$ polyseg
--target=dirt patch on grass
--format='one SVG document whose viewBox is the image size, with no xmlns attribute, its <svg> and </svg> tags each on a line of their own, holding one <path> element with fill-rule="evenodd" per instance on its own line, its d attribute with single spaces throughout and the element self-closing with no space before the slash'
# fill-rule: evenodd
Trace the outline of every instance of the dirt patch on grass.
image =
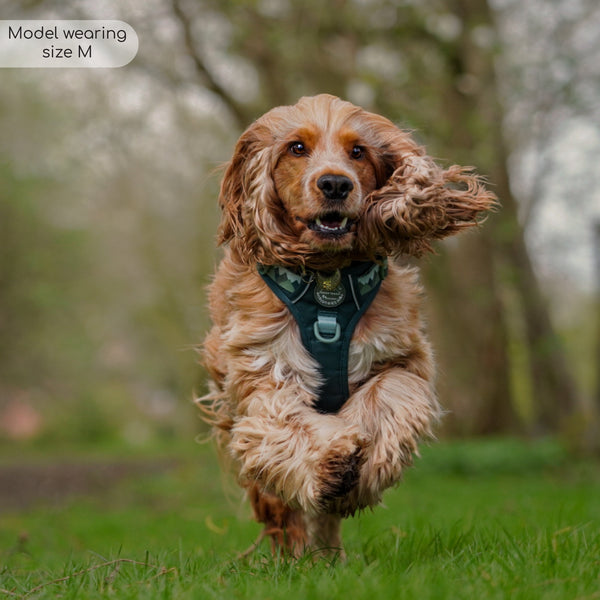
<svg viewBox="0 0 600 600">
<path fill-rule="evenodd" d="M 64 462 L 52 464 L 36 464 L 0 465 L 0 512 L 29 507 L 37 504 L 44 505 L 56 505 L 73 496 L 98 494 L 126 479 L 163 472 L 176 466 L 177 461 L 170 459 L 163 459 L 154 461 L 145 460 L 106 462 Z"/>
</svg>

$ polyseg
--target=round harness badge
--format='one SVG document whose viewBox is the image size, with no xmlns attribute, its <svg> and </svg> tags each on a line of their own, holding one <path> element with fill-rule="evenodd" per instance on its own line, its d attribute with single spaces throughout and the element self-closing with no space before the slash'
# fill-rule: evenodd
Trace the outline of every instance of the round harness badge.
<svg viewBox="0 0 600 600">
<path fill-rule="evenodd" d="M 346 291 L 341 280 L 341 274 L 338 268 L 330 277 L 325 277 L 322 273 L 317 273 L 316 287 L 314 293 L 315 300 L 323 307 L 333 308 L 342 304 L 346 296 Z"/>
</svg>

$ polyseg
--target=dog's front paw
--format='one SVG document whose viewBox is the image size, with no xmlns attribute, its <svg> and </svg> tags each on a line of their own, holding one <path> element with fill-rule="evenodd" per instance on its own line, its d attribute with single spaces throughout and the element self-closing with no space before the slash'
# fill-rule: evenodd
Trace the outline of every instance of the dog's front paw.
<svg viewBox="0 0 600 600">
<path fill-rule="evenodd" d="M 332 455 L 328 457 L 321 466 L 322 467 L 320 492 L 318 502 L 320 512 L 337 512 L 335 507 L 339 505 L 340 499 L 349 495 L 359 482 L 360 476 L 360 468 L 365 463 L 364 446 L 358 446 L 351 454 L 345 455 Z"/>
<path fill-rule="evenodd" d="M 239 419 L 231 431 L 229 450 L 237 462 L 239 478 L 244 485 L 258 484 L 261 489 L 277 496 L 292 509 L 299 508 L 310 514 L 317 514 L 337 512 L 334 506 L 338 498 L 348 496 L 357 485 L 361 477 L 360 470 L 366 458 L 366 450 L 371 444 L 358 427 L 340 429 L 337 421 L 319 418 L 319 427 L 291 427 L 289 422 L 284 423 L 285 427 L 278 427 L 279 423 L 270 419 L 245 416 Z"/>
<path fill-rule="evenodd" d="M 360 479 L 360 470 L 366 459 L 366 449 L 369 445 L 368 441 L 356 434 L 346 438 L 341 438 L 331 441 L 325 452 L 315 457 L 316 461 L 303 460 L 303 476 L 295 478 L 297 485 L 278 490 L 279 494 L 289 506 L 300 508 L 310 514 L 339 513 L 336 508 L 341 498 L 347 498 L 356 487 Z"/>
<path fill-rule="evenodd" d="M 354 453 L 348 456 L 337 456 L 329 458 L 324 466 L 323 489 L 321 496 L 321 503 L 327 505 L 329 501 L 347 494 L 355 487 L 358 482 L 360 474 L 360 468 L 364 461 L 362 454 L 362 448 L 357 448 Z"/>
</svg>

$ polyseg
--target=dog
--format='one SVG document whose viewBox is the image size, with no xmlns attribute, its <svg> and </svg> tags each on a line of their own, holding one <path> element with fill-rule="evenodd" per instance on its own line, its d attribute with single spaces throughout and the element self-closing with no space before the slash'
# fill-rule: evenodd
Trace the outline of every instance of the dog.
<svg viewBox="0 0 600 600">
<path fill-rule="evenodd" d="M 405 265 L 407 256 L 419 256 L 432 250 L 432 242 L 476 225 L 497 200 L 471 168 L 456 166 L 441 169 L 407 133 L 385 118 L 328 94 L 300 98 L 296 105 L 275 107 L 257 120 L 241 135 L 224 173 L 218 202 L 223 212 L 217 240 L 225 251 L 209 289 L 209 307 L 213 325 L 203 342 L 203 360 L 210 379 L 207 394 L 198 401 L 224 455 L 230 458 L 240 483 L 247 491 L 256 519 L 265 525 L 262 536 L 270 536 L 272 551 L 297 557 L 306 552 L 344 554 L 340 533 L 341 519 L 380 502 L 384 491 L 399 481 L 405 468 L 411 465 L 419 440 L 429 435 L 441 412 L 434 389 L 434 362 L 420 314 L 422 291 L 415 267 Z"/>
</svg>

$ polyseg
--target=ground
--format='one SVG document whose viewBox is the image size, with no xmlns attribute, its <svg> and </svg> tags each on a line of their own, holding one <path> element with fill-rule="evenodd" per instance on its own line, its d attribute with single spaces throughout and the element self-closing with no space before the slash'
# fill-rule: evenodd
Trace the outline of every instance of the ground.
<svg viewBox="0 0 600 600">
<path fill-rule="evenodd" d="M 266 543 L 245 560 L 237 557 L 256 537 L 261 527 L 251 521 L 248 506 L 222 480 L 213 450 L 193 443 L 126 456 L 122 449 L 105 452 L 71 451 L 56 458 L 49 451 L 30 457 L 6 458 L 0 462 L 0 598 L 128 598 L 189 600 L 200 598 L 297 600 L 317 597 L 365 599 L 401 597 L 405 599 L 506 598 L 527 600 L 600 599 L 600 465 L 594 460 L 573 459 L 556 441 L 483 440 L 438 443 L 426 448 L 402 484 L 385 495 L 383 506 L 347 521 L 343 529 L 348 559 L 344 564 L 337 560 L 272 560 Z"/>
</svg>

